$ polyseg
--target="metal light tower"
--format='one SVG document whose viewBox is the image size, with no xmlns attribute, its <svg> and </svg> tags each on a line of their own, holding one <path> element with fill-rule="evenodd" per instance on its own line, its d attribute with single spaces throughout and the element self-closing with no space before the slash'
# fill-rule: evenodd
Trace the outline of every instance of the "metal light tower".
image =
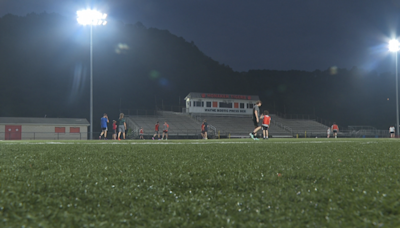
<svg viewBox="0 0 400 228">
<path fill-rule="evenodd" d="M 107 15 L 95 10 L 80 10 L 82 11 L 77 11 L 77 20 L 79 24 L 86 26 L 86 25 L 90 25 L 90 139 L 93 139 L 93 53 L 93 46 L 92 42 L 93 32 L 93 26 L 100 25 L 106 25 L 107 23 L 106 19 Z"/>
<path fill-rule="evenodd" d="M 399 110 L 398 91 L 398 52 L 400 49 L 400 44 L 398 40 L 394 39 L 389 42 L 389 51 L 394 52 L 396 57 L 395 60 L 396 71 L 395 69 L 396 79 L 396 135 L 398 138 L 399 134 Z"/>
</svg>

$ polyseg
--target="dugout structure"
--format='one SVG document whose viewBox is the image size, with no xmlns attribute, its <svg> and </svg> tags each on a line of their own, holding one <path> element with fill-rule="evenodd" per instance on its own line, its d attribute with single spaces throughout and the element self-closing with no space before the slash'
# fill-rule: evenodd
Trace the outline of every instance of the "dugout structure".
<svg viewBox="0 0 400 228">
<path fill-rule="evenodd" d="M 89 122 L 85 119 L 73 118 L 40 118 L 18 117 L 0 117 L 0 140 L 57 140 L 61 139 L 76 140 L 87 140 Z"/>
</svg>

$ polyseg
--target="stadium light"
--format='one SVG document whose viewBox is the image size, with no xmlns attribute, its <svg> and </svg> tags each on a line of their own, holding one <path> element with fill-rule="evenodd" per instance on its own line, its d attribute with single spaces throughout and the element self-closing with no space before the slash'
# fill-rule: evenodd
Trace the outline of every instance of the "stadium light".
<svg viewBox="0 0 400 228">
<path fill-rule="evenodd" d="M 395 72 L 396 80 L 396 135 L 398 138 L 399 134 L 399 110 L 398 91 L 398 52 L 400 49 L 400 44 L 398 40 L 394 39 L 393 39 L 389 41 L 389 43 L 388 47 L 390 52 L 395 52 L 395 64 L 396 68 Z"/>
<path fill-rule="evenodd" d="M 106 17 L 107 19 L 107 14 L 102 14 L 101 12 L 94 10 L 92 10 L 88 9 L 90 10 L 85 10 L 77 11 L 77 20 L 79 24 L 86 26 L 86 25 L 90 25 L 90 139 L 93 139 L 93 54 L 92 56 L 93 50 L 93 45 L 92 41 L 93 33 L 93 26 L 101 25 L 105 25 L 107 24 Z"/>
</svg>

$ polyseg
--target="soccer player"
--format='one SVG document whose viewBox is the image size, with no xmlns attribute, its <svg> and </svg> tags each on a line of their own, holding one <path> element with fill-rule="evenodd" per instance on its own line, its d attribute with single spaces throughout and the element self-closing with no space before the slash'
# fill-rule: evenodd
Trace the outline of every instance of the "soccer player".
<svg viewBox="0 0 400 228">
<path fill-rule="evenodd" d="M 108 138 L 107 137 L 107 132 L 108 128 L 107 127 L 107 123 L 109 123 L 109 121 L 108 117 L 106 113 L 104 113 L 102 118 L 101 119 L 101 128 L 102 130 L 100 134 L 99 139 L 101 139 L 104 134 L 104 139 Z"/>
<path fill-rule="evenodd" d="M 337 134 L 339 130 L 338 125 L 334 122 L 332 126 L 331 127 L 333 134 L 334 137 L 337 138 Z"/>
<path fill-rule="evenodd" d="M 390 136 L 391 138 L 395 138 L 395 127 L 393 126 L 392 125 L 389 129 Z"/>
<path fill-rule="evenodd" d="M 158 141 L 160 139 L 159 126 L 159 121 L 157 121 L 157 123 L 155 125 L 155 133 L 152 138 L 153 141 L 154 139 L 154 138 L 157 134 L 158 136 Z"/>
<path fill-rule="evenodd" d="M 207 136 L 208 130 L 208 126 L 207 121 L 205 118 L 203 123 L 204 125 L 204 139 L 207 140 L 208 138 L 208 134 Z"/>
<path fill-rule="evenodd" d="M 327 138 L 330 138 L 330 128 L 328 128 L 327 131 Z"/>
<path fill-rule="evenodd" d="M 140 139 L 144 139 L 143 134 L 144 136 L 144 131 L 142 127 L 141 127 L 139 131 L 139 133 Z"/>
<path fill-rule="evenodd" d="M 168 140 L 168 132 L 169 126 L 165 120 L 163 127 L 162 141 L 164 139 L 164 135 L 166 135 L 166 140 Z"/>
<path fill-rule="evenodd" d="M 118 120 L 118 140 L 122 140 L 120 138 L 121 132 L 123 135 L 123 139 L 125 139 L 125 135 L 126 123 L 124 118 L 124 114 L 122 113 L 120 113 L 120 116 Z"/>
<path fill-rule="evenodd" d="M 202 139 L 204 139 L 205 129 L 204 131 L 205 124 L 204 126 L 204 122 L 203 120 L 201 127 L 201 133 Z"/>
<path fill-rule="evenodd" d="M 259 139 L 255 137 L 257 133 L 261 128 L 259 119 L 260 113 L 259 107 L 263 104 L 262 103 L 259 99 L 259 101 L 257 101 L 253 108 L 253 123 L 255 127 L 255 128 L 252 133 L 249 134 L 252 139 L 257 140 Z"/>
<path fill-rule="evenodd" d="M 117 121 L 115 120 L 113 120 L 113 140 L 116 140 L 117 132 Z"/>
<path fill-rule="evenodd" d="M 263 118 L 262 126 L 263 132 L 263 139 L 268 139 L 268 129 L 270 124 L 271 118 L 269 115 L 269 113 L 266 109 L 264 112 L 264 115 L 260 118 Z"/>
</svg>

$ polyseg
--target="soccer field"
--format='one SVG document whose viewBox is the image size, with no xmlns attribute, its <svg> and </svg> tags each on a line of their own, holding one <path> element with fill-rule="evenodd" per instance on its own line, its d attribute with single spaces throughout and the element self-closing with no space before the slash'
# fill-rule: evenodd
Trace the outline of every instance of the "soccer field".
<svg viewBox="0 0 400 228">
<path fill-rule="evenodd" d="M 400 184 L 399 180 L 400 140 L 394 139 L 275 139 L 254 141 L 250 139 L 234 140 L 106 141 L 0 141 L 0 227 L 89 227 L 396 227 L 400 226 Z"/>
</svg>

